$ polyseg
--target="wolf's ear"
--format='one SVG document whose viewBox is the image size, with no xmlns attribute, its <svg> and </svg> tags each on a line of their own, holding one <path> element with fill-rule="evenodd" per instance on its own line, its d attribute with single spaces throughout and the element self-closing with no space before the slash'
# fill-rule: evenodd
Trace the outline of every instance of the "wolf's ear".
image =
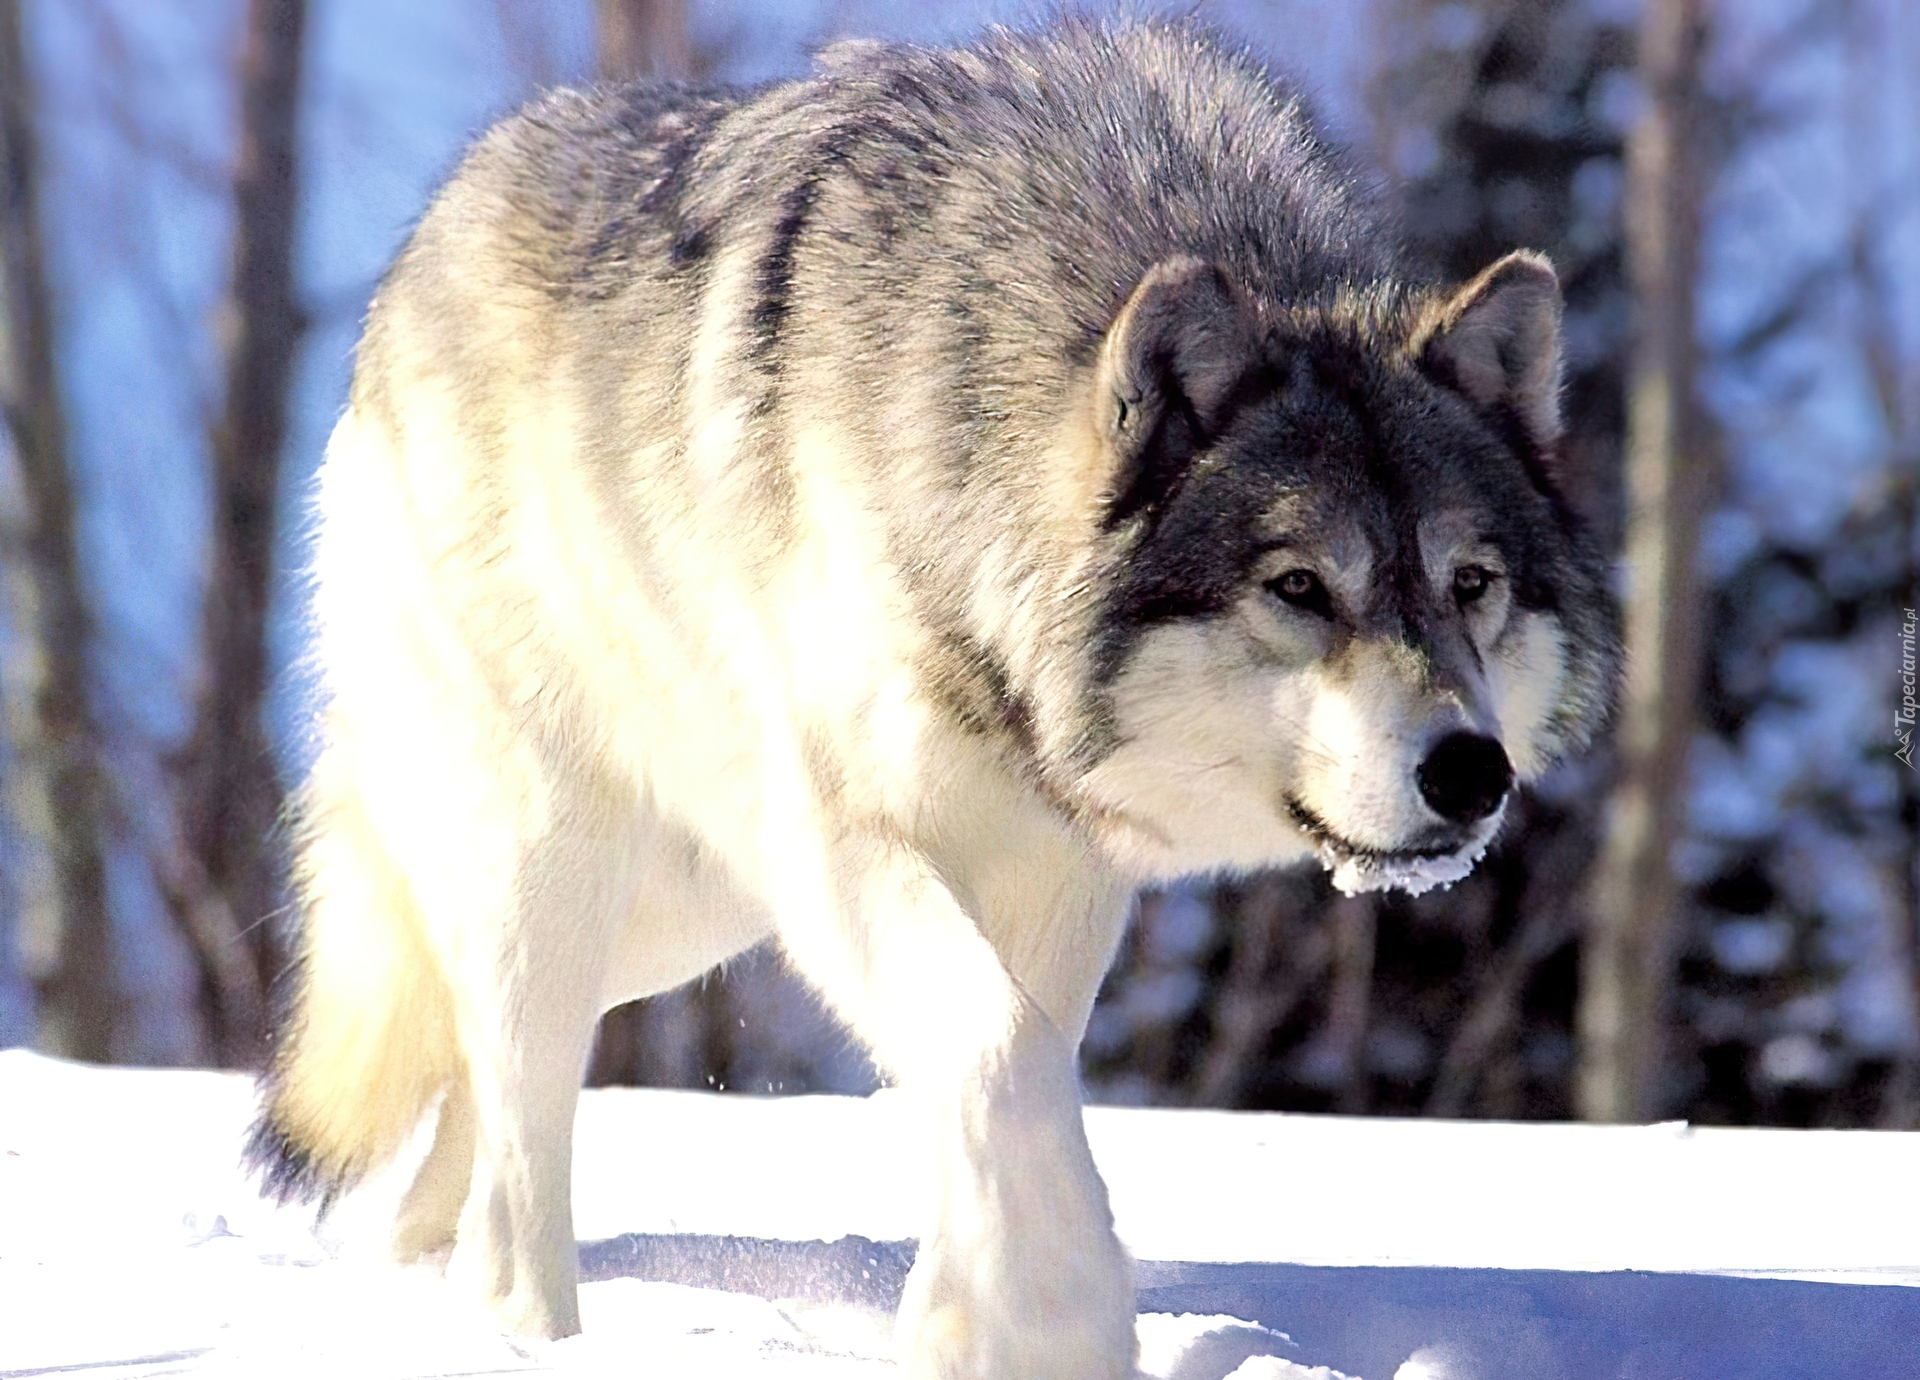
<svg viewBox="0 0 1920 1380">
<path fill-rule="evenodd" d="M 1259 324 L 1252 304 L 1216 265 L 1191 257 L 1178 257 L 1154 265 L 1137 284 L 1108 333 L 1101 350 L 1094 401 L 1105 469 L 1102 487 L 1105 526 L 1113 528 L 1171 491 L 1196 453 L 1217 434 L 1262 358 Z"/>
<path fill-rule="evenodd" d="M 1557 277 L 1549 260 L 1535 252 L 1519 251 L 1504 256 L 1435 308 L 1415 343 L 1416 356 L 1429 374 L 1442 383 L 1456 388 L 1481 407 L 1509 407 L 1538 447 L 1547 448 L 1560 436 L 1561 332 L 1562 301 Z"/>
</svg>

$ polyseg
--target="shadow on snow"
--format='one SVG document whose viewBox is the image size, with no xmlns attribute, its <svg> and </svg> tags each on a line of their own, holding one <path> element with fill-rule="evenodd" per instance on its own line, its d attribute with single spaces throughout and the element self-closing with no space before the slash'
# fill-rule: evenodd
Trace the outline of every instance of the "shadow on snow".
<svg viewBox="0 0 1920 1380">
<path fill-rule="evenodd" d="M 1772 1380 L 1909 1380 L 1920 1375 L 1920 1289 L 1670 1273 L 1226 1264 L 1140 1261 L 1135 1274 L 1142 1313 L 1225 1315 L 1254 1326 L 1222 1325 L 1182 1351 L 1170 1380 L 1221 1380 L 1251 1356 L 1270 1354 L 1372 1380 L 1388 1380 L 1416 1352 L 1437 1380 L 1492 1380 L 1517 1375 L 1539 1380 L 1704 1380 L 1765 1375 Z M 800 1242 L 719 1236 L 631 1234 L 580 1244 L 582 1281 L 628 1278 L 891 1311 L 897 1304 L 916 1246 L 850 1236 L 831 1242 Z"/>
</svg>

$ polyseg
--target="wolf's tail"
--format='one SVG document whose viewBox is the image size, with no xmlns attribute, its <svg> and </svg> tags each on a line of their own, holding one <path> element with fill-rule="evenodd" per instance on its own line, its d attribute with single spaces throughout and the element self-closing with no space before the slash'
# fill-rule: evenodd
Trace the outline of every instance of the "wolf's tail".
<svg viewBox="0 0 1920 1380">
<path fill-rule="evenodd" d="M 388 1160 L 402 1145 L 433 1098 L 461 1071 L 449 986 L 424 934 L 413 896 L 360 808 L 325 799 L 328 764 L 324 758 L 306 792 L 298 882 L 303 903 L 302 936 L 263 1094 L 261 1113 L 246 1146 L 245 1161 L 260 1177 L 264 1194 L 283 1202 L 331 1199 Z"/>
</svg>

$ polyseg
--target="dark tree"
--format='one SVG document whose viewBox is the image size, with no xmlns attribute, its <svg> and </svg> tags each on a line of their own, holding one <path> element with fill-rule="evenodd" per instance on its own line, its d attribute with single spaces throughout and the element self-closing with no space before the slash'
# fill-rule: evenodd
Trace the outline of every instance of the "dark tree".
<svg viewBox="0 0 1920 1380">
<path fill-rule="evenodd" d="M 261 719 L 268 667 L 266 639 L 289 384 L 304 323 L 295 295 L 296 135 L 306 0 L 248 0 L 241 80 L 241 127 L 234 183 L 235 223 L 231 278 L 225 310 L 225 385 L 223 410 L 212 435 L 213 517 L 201 623 L 201 670 L 190 734 L 173 762 L 178 791 L 179 847 L 164 880 L 174 910 L 199 962 L 215 1047 L 228 1063 L 257 1058 L 265 1028 L 263 991 L 279 957 L 270 918 L 281 890 L 277 851 L 269 845 L 280 812 L 281 794 Z"/>
<path fill-rule="evenodd" d="M 678 80 L 687 77 L 691 69 L 686 0 L 595 0 L 597 62 L 600 76 L 612 80 L 643 78 Z"/>
<path fill-rule="evenodd" d="M 47 921 L 38 973 L 40 1042 L 51 1052 L 102 1062 L 112 1056 L 120 1000 L 106 905 L 102 848 L 103 781 L 85 668 L 91 628 L 75 541 L 75 507 L 54 357 L 52 320 L 42 238 L 32 120 L 33 86 L 23 46 L 18 0 L 0 0 L 0 402 L 20 478 L 19 513 L 10 513 L 0 550 L 14 635 L 22 647 L 24 704 L 5 706 L 11 750 L 9 798 L 45 854 L 49 874 L 37 907 Z"/>
</svg>

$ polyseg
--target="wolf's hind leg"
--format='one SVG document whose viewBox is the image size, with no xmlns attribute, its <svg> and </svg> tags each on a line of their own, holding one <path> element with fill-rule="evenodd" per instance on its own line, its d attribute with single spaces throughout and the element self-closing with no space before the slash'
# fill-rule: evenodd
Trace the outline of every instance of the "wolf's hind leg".
<svg viewBox="0 0 1920 1380">
<path fill-rule="evenodd" d="M 668 867 L 687 850 L 662 845 L 662 828 L 613 801 L 582 799 L 554 811 L 563 822 L 517 849 L 518 861 L 487 886 L 484 867 L 466 869 L 459 886 L 438 894 L 434 913 L 453 917 L 441 930 L 462 1060 L 441 1107 L 434 1143 L 403 1204 L 393 1235 L 395 1253 L 415 1259 L 453 1245 L 446 1273 L 481 1296 L 511 1332 L 557 1338 L 578 1331 L 577 1252 L 571 1217 L 572 1131 L 579 1090 L 598 1017 L 611 1002 L 677 985 L 759 939 L 767 930 L 765 915 L 744 907 L 720 880 Z"/>
<path fill-rule="evenodd" d="M 460 1216 L 449 1275 L 466 1281 L 487 1303 L 507 1330 L 520 1335 L 555 1338 L 578 1333 L 577 1258 L 570 1204 L 573 1117 L 596 1010 L 583 1006 L 545 1030 L 476 1039 L 492 1046 L 472 1053 L 477 1145 L 471 1188 Z"/>
<path fill-rule="evenodd" d="M 396 1252 L 432 1252 L 446 1243 L 449 1213 L 458 1209 L 446 1275 L 485 1303 L 508 1331 L 553 1338 L 578 1332 L 577 1267 L 570 1198 L 573 1116 L 591 1038 L 600 1010 L 601 980 L 617 919 L 630 911 L 633 895 L 631 802 L 612 792 L 596 792 L 552 765 L 534 779 L 522 763 L 488 758 L 455 739 L 445 745 L 440 772 L 409 771 L 409 782 L 440 783 L 462 772 L 464 790 L 422 790 L 390 830 L 418 900 L 419 918 L 447 992 L 455 1051 L 434 1143 L 401 1211 L 392 1240 Z M 421 732 L 422 754 L 438 744 Z"/>
<path fill-rule="evenodd" d="M 450 1096 L 445 1191 L 451 1196 L 452 1167 L 469 1134 L 473 1145 L 471 1185 L 459 1217 L 448 1275 L 476 1291 L 510 1332 L 557 1338 L 578 1332 L 577 1253 L 571 1214 L 572 1133 L 576 1104 L 600 1005 L 600 977 L 610 945 L 613 918 L 631 902 L 625 859 L 603 841 L 549 837 L 522 849 L 512 895 L 499 924 L 466 945 L 454 962 L 455 1019 L 466 1067 L 464 1096 Z M 420 1189 L 421 1225 L 445 1208 L 438 1180 Z M 470 1115 L 471 1131 L 462 1128 L 463 1112 Z"/>
<path fill-rule="evenodd" d="M 476 1110 L 464 1069 L 453 1077 L 440 1107 L 433 1142 L 397 1212 L 391 1238 L 391 1255 L 399 1263 L 412 1263 L 449 1250 L 454 1245 L 459 1217 L 471 1187 L 477 1140 Z"/>
</svg>

